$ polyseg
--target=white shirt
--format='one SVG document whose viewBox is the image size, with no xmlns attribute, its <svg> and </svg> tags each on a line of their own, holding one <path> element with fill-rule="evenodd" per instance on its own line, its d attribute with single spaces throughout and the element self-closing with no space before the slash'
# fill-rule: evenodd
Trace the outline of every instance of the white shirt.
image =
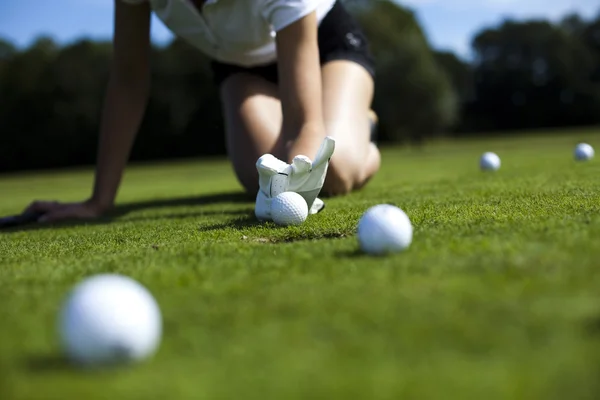
<svg viewBox="0 0 600 400">
<path fill-rule="evenodd" d="M 176 36 L 180 37 L 212 58 L 219 61 L 248 67 L 267 64 L 275 61 L 277 56 L 275 42 L 276 32 L 314 11 L 320 23 L 332 7 L 336 0 L 206 0 L 201 13 L 190 0 L 121 0 L 130 4 L 139 4 L 149 1 L 153 11 L 157 16 Z"/>
</svg>

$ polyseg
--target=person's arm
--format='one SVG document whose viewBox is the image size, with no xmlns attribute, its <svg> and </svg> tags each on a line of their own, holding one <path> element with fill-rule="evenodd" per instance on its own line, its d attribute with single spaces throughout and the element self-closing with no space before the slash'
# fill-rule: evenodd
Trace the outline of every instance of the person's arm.
<svg viewBox="0 0 600 400">
<path fill-rule="evenodd" d="M 128 5 L 119 0 L 115 0 L 115 21 L 113 45 L 113 58 L 101 122 L 95 184 L 91 200 L 104 209 L 111 207 L 115 199 L 124 169 L 127 163 L 134 140 L 142 120 L 149 96 L 150 82 L 150 7 L 148 3 L 137 5 Z"/>
<path fill-rule="evenodd" d="M 293 141 L 289 154 L 289 161 L 299 154 L 314 158 L 325 136 L 322 103 L 322 85 L 318 41 L 318 26 L 316 14 L 314 11 L 277 31 L 276 41 L 278 60 L 279 84 L 283 113 L 283 124 L 282 131 L 285 138 Z"/>
<path fill-rule="evenodd" d="M 99 216 L 113 206 L 125 167 L 127 163 L 134 140 L 142 120 L 149 96 L 150 82 L 150 5 L 146 2 L 135 5 L 129 5 L 120 0 L 115 0 L 114 32 L 113 41 L 113 58 L 101 116 L 95 180 L 92 195 L 88 200 L 77 203 L 62 203 L 54 201 L 40 201 L 32 203 L 25 211 L 32 212 L 39 212 L 44 214 L 40 221 L 54 221 L 75 218 L 93 218 Z"/>
</svg>

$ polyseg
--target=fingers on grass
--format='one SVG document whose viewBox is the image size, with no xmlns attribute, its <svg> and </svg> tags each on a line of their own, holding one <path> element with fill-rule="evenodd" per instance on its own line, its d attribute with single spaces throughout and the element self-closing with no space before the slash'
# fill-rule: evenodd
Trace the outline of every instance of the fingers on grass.
<svg viewBox="0 0 600 400">
<path fill-rule="evenodd" d="M 54 211 L 50 211 L 43 215 L 38 219 L 38 222 L 43 223 L 50 223 L 72 218 L 73 216 L 72 212 L 68 208 L 59 209 Z"/>
<path fill-rule="evenodd" d="M 25 210 L 25 212 L 47 212 L 52 210 L 56 208 L 59 204 L 57 201 L 35 201 L 29 205 Z"/>
</svg>

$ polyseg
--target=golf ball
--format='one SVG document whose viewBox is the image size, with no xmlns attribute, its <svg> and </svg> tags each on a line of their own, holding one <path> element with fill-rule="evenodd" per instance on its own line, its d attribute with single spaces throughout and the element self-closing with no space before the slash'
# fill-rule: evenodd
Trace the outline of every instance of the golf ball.
<svg viewBox="0 0 600 400">
<path fill-rule="evenodd" d="M 361 250 L 369 254 L 378 255 L 403 251 L 412 243 L 413 229 L 410 219 L 404 211 L 395 206 L 387 204 L 381 204 L 372 207 L 367 210 L 359 220 L 357 233 Z"/>
<path fill-rule="evenodd" d="M 271 205 L 271 215 L 273 222 L 279 225 L 298 225 L 303 223 L 306 219 L 308 215 L 308 207 L 306 202 L 300 194 L 293 192 L 284 192 L 273 198 Z"/>
<path fill-rule="evenodd" d="M 480 168 L 485 171 L 495 171 L 499 169 L 501 165 L 501 161 L 498 155 L 492 152 L 486 152 L 481 156 L 480 161 Z"/>
<path fill-rule="evenodd" d="M 595 153 L 593 147 L 590 145 L 586 143 L 581 143 L 576 146 L 574 153 L 575 160 L 580 161 L 585 161 L 589 160 L 593 158 Z"/>
<path fill-rule="evenodd" d="M 157 303 L 148 290 L 131 278 L 114 274 L 102 274 L 88 278 L 76 286 L 70 294 L 62 309 L 59 319 L 59 331 L 65 351 L 71 360 L 81 365 L 101 365 L 134 362 L 149 357 L 158 347 L 162 333 L 162 317 Z"/>
</svg>

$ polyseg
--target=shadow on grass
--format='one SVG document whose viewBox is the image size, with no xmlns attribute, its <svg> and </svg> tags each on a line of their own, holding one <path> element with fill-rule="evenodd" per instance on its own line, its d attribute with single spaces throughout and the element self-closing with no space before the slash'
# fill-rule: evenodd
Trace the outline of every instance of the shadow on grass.
<svg viewBox="0 0 600 400">
<path fill-rule="evenodd" d="M 600 336 L 600 316 L 596 317 L 590 318 L 584 321 L 584 328 L 589 335 L 594 336 Z"/>
<path fill-rule="evenodd" d="M 59 372 L 67 371 L 79 373 L 85 373 L 92 372 L 96 374 L 100 372 L 110 373 L 120 369 L 124 369 L 129 365 L 126 363 L 116 363 L 94 366 L 83 366 L 72 362 L 63 355 L 53 354 L 48 354 L 46 355 L 33 355 L 25 359 L 24 366 L 30 373 L 37 374 L 49 374 Z"/>
<path fill-rule="evenodd" d="M 153 216 L 127 218 L 126 222 L 143 222 L 147 221 L 168 220 L 173 220 L 191 218 L 197 217 L 216 216 L 237 216 L 249 214 L 247 210 L 220 210 L 218 211 L 204 211 L 192 212 L 172 213 Z"/>
<path fill-rule="evenodd" d="M 344 238 L 350 235 L 346 232 L 305 229 L 298 230 L 293 226 L 286 226 L 278 225 L 272 222 L 266 222 L 257 220 L 253 212 L 243 217 L 237 218 L 226 222 L 201 226 L 198 231 L 207 232 L 218 230 L 234 230 L 240 232 L 242 240 L 267 244 L 289 243 L 316 240 L 332 240 Z M 255 231 L 245 231 L 255 227 L 262 227 L 266 229 Z"/>
<path fill-rule="evenodd" d="M 272 223 L 259 221 L 255 216 L 253 211 L 251 212 L 242 212 L 244 216 L 231 220 L 226 222 L 202 226 L 198 227 L 201 232 L 207 232 L 217 230 L 228 229 L 243 230 L 247 228 L 255 227 L 260 226 L 267 226 L 272 229 L 285 228 Z"/>
<path fill-rule="evenodd" d="M 66 370 L 70 370 L 74 369 L 73 364 L 65 357 L 61 355 L 51 354 L 46 355 L 38 355 L 30 356 L 24 361 L 25 367 L 28 371 L 35 373 L 44 373 L 60 371 Z"/>
<path fill-rule="evenodd" d="M 244 192 L 228 192 L 222 193 L 168 199 L 152 200 L 122 204 L 117 206 L 105 216 L 96 219 L 84 220 L 73 220 L 56 223 L 31 223 L 4 228 L 0 228 L 0 233 L 7 233 L 47 229 L 52 229 L 60 227 L 71 227 L 85 225 L 104 225 L 112 223 L 116 221 L 120 218 L 132 212 L 148 209 L 156 209 L 168 207 L 187 206 L 234 203 L 238 204 L 249 203 L 253 203 L 254 199 L 253 197 Z M 128 221 L 146 221 L 164 219 L 182 218 L 211 215 L 233 215 L 248 214 L 247 210 L 239 210 L 235 211 L 202 211 L 161 215 L 128 219 Z"/>
<path fill-rule="evenodd" d="M 358 248 L 354 248 L 356 249 L 338 251 L 338 252 L 335 253 L 337 258 L 373 258 L 378 256 L 376 256 L 370 255 L 365 253 Z"/>
<path fill-rule="evenodd" d="M 354 249 L 350 250 L 341 250 L 336 252 L 334 256 L 341 258 L 365 258 L 369 257 L 369 255 L 364 253 L 358 249 Z"/>
</svg>

